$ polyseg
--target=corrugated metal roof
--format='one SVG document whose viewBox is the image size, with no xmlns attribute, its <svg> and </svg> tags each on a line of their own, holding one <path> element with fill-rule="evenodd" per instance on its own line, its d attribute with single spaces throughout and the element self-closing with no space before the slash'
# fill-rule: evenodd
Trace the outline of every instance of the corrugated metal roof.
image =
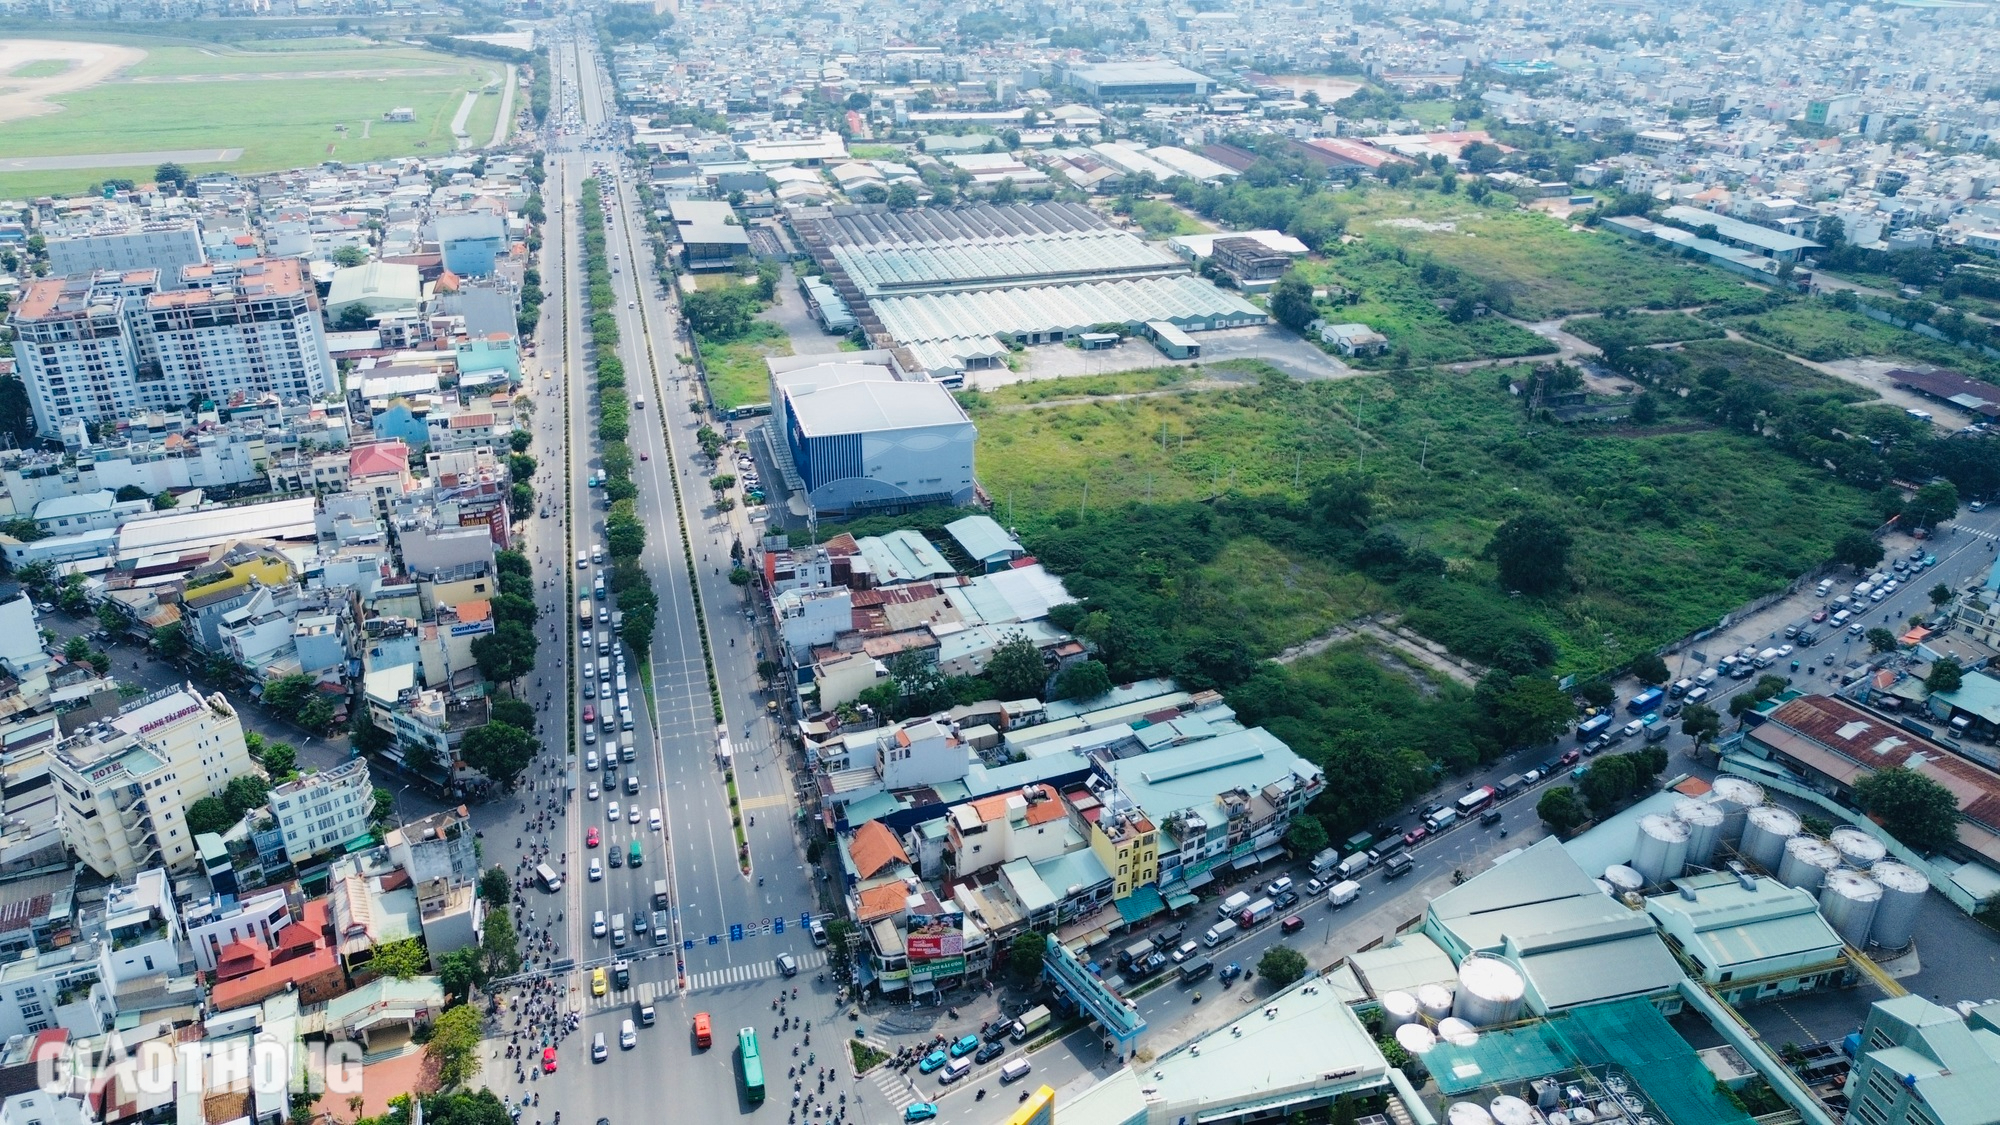
<svg viewBox="0 0 2000 1125">
<path fill-rule="evenodd" d="M 885 330 L 902 343 L 995 335 L 1029 335 L 1056 332 L 1082 332 L 1102 324 L 1133 324 L 1162 319 L 1181 328 L 1223 320 L 1259 322 L 1267 318 L 1261 309 L 1200 279 L 1183 276 L 1110 282 L 880 298 L 872 302 Z"/>
</svg>

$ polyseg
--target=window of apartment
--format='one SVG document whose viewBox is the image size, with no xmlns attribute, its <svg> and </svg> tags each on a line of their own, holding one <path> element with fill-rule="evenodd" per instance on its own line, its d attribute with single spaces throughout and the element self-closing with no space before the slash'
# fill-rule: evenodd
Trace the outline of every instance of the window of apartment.
<svg viewBox="0 0 2000 1125">
<path fill-rule="evenodd" d="M 28 1002 L 20 1005 L 20 1013 L 23 1019 L 30 1019 L 41 1016 L 44 1012 L 43 1006 L 38 1002 Z"/>
<path fill-rule="evenodd" d="M 38 989 L 32 985 L 16 989 L 14 996 L 17 1002 L 25 1002 L 34 1000 L 38 998 Z"/>
</svg>

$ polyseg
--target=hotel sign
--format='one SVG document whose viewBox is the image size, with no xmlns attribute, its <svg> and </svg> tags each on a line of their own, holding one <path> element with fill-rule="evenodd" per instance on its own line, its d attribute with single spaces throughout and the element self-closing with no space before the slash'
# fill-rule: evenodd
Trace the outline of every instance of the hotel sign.
<svg viewBox="0 0 2000 1125">
<path fill-rule="evenodd" d="M 144 723 L 135 733 L 140 735 L 144 735 L 197 714 L 203 709 L 201 703 L 196 703 Z"/>
</svg>

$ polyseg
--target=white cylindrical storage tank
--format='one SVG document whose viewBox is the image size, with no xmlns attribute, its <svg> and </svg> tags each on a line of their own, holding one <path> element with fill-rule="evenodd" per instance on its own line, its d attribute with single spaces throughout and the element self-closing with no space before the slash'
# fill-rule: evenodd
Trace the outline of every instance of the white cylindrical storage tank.
<svg viewBox="0 0 2000 1125">
<path fill-rule="evenodd" d="M 1615 897 L 1626 892 L 1637 892 L 1645 886 L 1645 877 L 1629 866 L 1620 864 L 1608 867 L 1604 874 L 1604 881 L 1609 883 L 1613 889 L 1609 892 Z"/>
<path fill-rule="evenodd" d="M 1385 1027 L 1392 1030 L 1414 1022 L 1417 1018 L 1419 1009 L 1416 999 L 1410 993 L 1399 991 L 1392 991 L 1383 994 L 1380 999 Z"/>
<path fill-rule="evenodd" d="M 1548 1114 L 1547 1119 L 1549 1125 L 1570 1125 L 1570 1118 L 1568 1114 L 1562 1111 L 1555 1111 Z"/>
<path fill-rule="evenodd" d="M 1630 866 L 1640 874 L 1648 885 L 1657 885 L 1679 876 L 1685 867 L 1689 836 L 1688 826 L 1672 817 L 1659 814 L 1648 814 L 1640 818 Z"/>
<path fill-rule="evenodd" d="M 1603 878 L 1596 878 L 1594 881 L 1600 892 L 1609 897 L 1616 897 L 1617 893 L 1617 889 L 1607 880 Z"/>
<path fill-rule="evenodd" d="M 1436 1038 L 1429 1028 L 1415 1022 L 1398 1027 L 1395 1034 L 1397 1044 L 1414 1057 L 1421 1057 L 1435 1048 Z"/>
<path fill-rule="evenodd" d="M 1439 984 L 1429 983 L 1418 987 L 1415 993 L 1415 997 L 1420 1013 L 1432 1021 L 1440 1020 L 1450 1015 L 1452 1010 L 1452 992 Z"/>
<path fill-rule="evenodd" d="M 1535 1114 L 1531 1106 L 1524 1100 L 1511 1095 L 1499 1095 L 1492 1100 L 1489 1107 L 1490 1113 L 1498 1125 L 1534 1125 Z"/>
<path fill-rule="evenodd" d="M 1786 842 L 1777 877 L 1784 884 L 1817 893 L 1823 884 L 1827 873 L 1839 866 L 1840 859 L 1839 852 L 1830 844 L 1816 837 L 1801 835 Z"/>
<path fill-rule="evenodd" d="M 1764 805 L 1748 809 L 1739 847 L 1740 854 L 1767 872 L 1775 872 L 1783 859 L 1785 842 L 1801 833 L 1801 822 L 1796 814 L 1780 806 Z"/>
<path fill-rule="evenodd" d="M 1724 775 L 1716 778 L 1706 800 L 1725 815 L 1721 831 L 1721 841 L 1734 845 L 1741 839 L 1748 810 L 1762 805 L 1766 799 L 1763 789 L 1755 783 L 1739 777 Z"/>
<path fill-rule="evenodd" d="M 1844 868 L 1837 868 L 1825 873 L 1819 896 L 1820 911 L 1828 923 L 1848 944 L 1858 949 L 1864 947 L 1882 895 L 1882 887 L 1865 872 Z"/>
<path fill-rule="evenodd" d="M 1930 887 L 1927 877 L 1916 869 L 1899 862 L 1885 859 L 1876 863 L 1869 873 L 1882 888 L 1883 895 L 1874 914 L 1868 942 L 1885 950 L 1900 950 L 1909 946 L 1913 938 L 1918 909 Z"/>
<path fill-rule="evenodd" d="M 1843 862 L 1849 867 L 1865 870 L 1886 856 L 1887 848 L 1879 839 L 1862 829 L 1848 826 L 1833 829 L 1829 834 L 1829 841 L 1840 854 Z"/>
<path fill-rule="evenodd" d="M 1588 1125 L 1596 1120 L 1596 1114 L 1586 1106 L 1576 1106 L 1567 1111 L 1572 1125 Z"/>
<path fill-rule="evenodd" d="M 1506 961 L 1496 957 L 1476 955 L 1465 960 L 1460 967 L 1454 1015 L 1475 1027 L 1488 1027 L 1512 1022 L 1518 1018 L 1525 991 L 1525 983 L 1519 971 Z"/>
<path fill-rule="evenodd" d="M 1440 1041 L 1463 1047 L 1471 1046 L 1477 1041 L 1478 1035 L 1476 1030 L 1469 1022 L 1454 1016 L 1446 1016 L 1438 1021 L 1435 1032 Z"/>
<path fill-rule="evenodd" d="M 1691 798 L 1683 798 L 1675 803 L 1672 812 L 1673 818 L 1686 826 L 1688 833 L 1685 859 L 1688 864 L 1706 867 L 1711 864 L 1722 834 L 1725 817 L 1723 809 L 1716 804 Z"/>
<path fill-rule="evenodd" d="M 1475 1102 L 1465 1101 L 1453 1104 L 1449 1109 L 1447 1115 L 1448 1125 L 1494 1125 L 1493 1119 L 1486 1109 Z"/>
</svg>

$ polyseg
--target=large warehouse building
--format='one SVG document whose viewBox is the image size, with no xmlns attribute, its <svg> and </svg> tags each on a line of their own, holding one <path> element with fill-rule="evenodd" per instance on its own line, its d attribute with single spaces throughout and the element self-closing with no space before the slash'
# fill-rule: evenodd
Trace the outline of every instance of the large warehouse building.
<svg viewBox="0 0 2000 1125">
<path fill-rule="evenodd" d="M 931 504 L 965 505 L 974 498 L 973 452 L 977 430 L 949 391 L 937 382 L 906 377 L 889 351 L 768 358 L 772 387 L 771 445 L 789 491 L 802 494 L 813 511 L 824 514 L 899 510 Z"/>
<path fill-rule="evenodd" d="M 999 365 L 1009 346 L 1061 342 L 1074 335 L 1114 327 L 1159 338 L 1158 324 L 1183 333 L 1266 323 L 1266 313 L 1239 297 L 1191 274 L 1189 265 L 1169 247 L 1114 227 L 1085 205 L 1043 202 L 895 212 L 841 207 L 828 216 L 799 222 L 800 235 L 863 328 L 880 343 L 901 349 L 909 366 L 949 382 L 967 371 Z"/>
</svg>

